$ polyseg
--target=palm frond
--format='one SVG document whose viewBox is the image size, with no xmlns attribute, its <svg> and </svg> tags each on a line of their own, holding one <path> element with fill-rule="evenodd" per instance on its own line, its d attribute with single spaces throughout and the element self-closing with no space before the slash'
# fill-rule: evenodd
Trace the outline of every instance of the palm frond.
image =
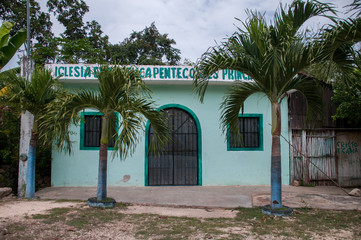
<svg viewBox="0 0 361 240">
<path fill-rule="evenodd" d="M 114 120 L 119 129 L 118 135 L 115 141 L 114 146 L 115 153 L 119 153 L 122 160 L 129 154 L 132 154 L 139 139 L 140 132 L 144 130 L 145 118 L 148 118 L 151 123 L 155 126 L 155 130 L 159 133 L 160 138 L 166 136 L 164 122 L 162 119 L 163 115 L 152 107 L 153 101 L 150 100 L 150 91 L 140 77 L 139 71 L 128 68 L 115 66 L 111 68 L 105 64 L 98 75 L 99 83 L 99 90 L 74 90 L 73 93 L 67 93 L 51 106 L 49 106 L 50 112 L 48 119 L 53 119 L 55 125 L 50 120 L 44 122 L 43 126 L 49 126 L 53 124 L 53 132 L 56 137 L 56 145 L 61 149 L 65 149 L 71 152 L 71 145 L 69 131 L 70 124 L 78 124 L 80 111 L 90 108 L 99 111 L 105 116 L 109 116 Z M 119 114 L 119 119 L 113 117 L 114 112 Z M 109 125 L 106 129 L 113 129 Z M 110 125 L 115 122 L 110 121 Z"/>
<path fill-rule="evenodd" d="M 354 0 L 353 3 L 350 3 L 352 4 L 345 6 L 350 8 L 350 11 L 354 11 L 353 15 L 356 15 L 356 17 L 360 17 L 361 15 L 361 10 L 360 12 L 361 6 L 361 0 Z"/>
<path fill-rule="evenodd" d="M 238 127 L 238 116 L 241 110 L 243 113 L 243 107 L 245 102 L 248 97 L 255 93 L 259 92 L 263 93 L 265 91 L 255 82 L 244 82 L 242 83 L 236 84 L 229 90 L 220 107 L 221 111 L 222 111 L 221 116 L 221 126 L 224 133 L 229 129 L 229 130 L 236 135 L 239 134 Z"/>
<path fill-rule="evenodd" d="M 322 106 L 323 108 L 323 92 L 318 80 L 313 77 L 304 75 L 305 74 L 299 74 L 292 80 L 285 90 L 288 91 L 296 90 L 300 92 L 304 97 L 306 101 L 307 112 L 306 116 L 308 120 L 315 120 L 323 111 Z"/>
<path fill-rule="evenodd" d="M 332 5 L 321 3 L 317 1 L 305 1 L 296 0 L 285 10 L 282 5 L 276 12 L 273 23 L 267 24 L 262 13 L 255 11 L 247 11 L 248 19 L 242 23 L 245 30 L 240 29 L 218 46 L 208 49 L 197 63 L 197 73 L 193 80 L 193 89 L 203 102 L 208 82 L 208 77 L 220 69 L 230 69 L 243 72 L 252 77 L 252 82 L 237 82 L 228 93 L 221 106 L 222 111 L 221 120 L 223 132 L 229 127 L 234 133 L 238 133 L 238 113 L 242 111 L 245 100 L 251 95 L 256 92 L 264 93 L 272 103 L 280 103 L 290 90 L 299 90 L 308 100 L 308 105 L 311 114 L 319 109 L 320 95 L 315 89 L 314 80 L 307 78 L 300 78 L 297 74 L 316 62 L 324 60 L 322 49 L 319 44 L 311 39 L 304 39 L 304 33 L 300 32 L 305 22 L 316 16 L 320 16 L 335 20 L 332 16 L 335 12 Z"/>
</svg>

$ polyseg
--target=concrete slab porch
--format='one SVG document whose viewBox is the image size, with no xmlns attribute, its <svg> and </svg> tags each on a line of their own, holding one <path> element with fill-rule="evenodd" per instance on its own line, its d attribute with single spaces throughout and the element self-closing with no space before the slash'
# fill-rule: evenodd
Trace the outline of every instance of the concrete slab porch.
<svg viewBox="0 0 361 240">
<path fill-rule="evenodd" d="M 113 198 L 118 202 L 124 202 L 143 205 L 171 206 L 180 207 L 219 208 L 233 208 L 242 207 L 249 208 L 269 204 L 270 186 L 177 186 L 155 187 L 118 187 L 110 186 L 108 189 L 108 196 Z M 336 187 L 298 187 L 283 185 L 283 204 L 295 208 L 305 207 L 329 209 L 338 209 L 351 210 L 356 209 L 361 210 L 361 198 L 348 196 L 340 189 Z M 36 196 L 42 199 L 66 199 L 87 200 L 88 198 L 96 196 L 96 187 L 49 187 L 36 192 Z"/>
</svg>

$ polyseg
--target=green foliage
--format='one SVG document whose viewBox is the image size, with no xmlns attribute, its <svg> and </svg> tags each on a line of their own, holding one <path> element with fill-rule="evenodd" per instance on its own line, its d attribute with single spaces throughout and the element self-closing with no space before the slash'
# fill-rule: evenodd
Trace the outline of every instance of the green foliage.
<svg viewBox="0 0 361 240">
<path fill-rule="evenodd" d="M 346 82 L 350 80 L 350 77 L 352 82 L 352 74 L 355 68 L 361 68 L 360 59 L 360 47 L 357 43 L 361 42 L 361 22 L 360 13 L 354 18 L 342 19 L 320 32 L 319 40 L 322 44 L 324 58 L 322 62 L 307 70 L 311 74 L 321 80 L 333 84 L 340 81 Z M 345 6 L 350 8 L 350 11 L 354 11 L 358 13 L 360 9 L 360 0 L 355 0 L 351 5 Z"/>
<path fill-rule="evenodd" d="M 176 43 L 174 39 L 169 39 L 167 34 L 160 34 L 153 21 L 150 27 L 146 27 L 146 28 L 139 32 L 133 32 L 128 39 L 127 37 L 122 43 L 111 45 L 110 49 L 111 53 L 111 62 L 115 62 L 126 65 L 132 64 L 137 65 L 175 65 L 179 62 L 180 58 L 180 50 L 171 46 Z"/>
<path fill-rule="evenodd" d="M 46 56 L 48 55 L 53 56 L 52 60 L 63 63 L 78 63 L 82 62 L 89 63 L 104 63 L 108 61 L 109 57 L 109 47 L 108 36 L 104 35 L 98 22 L 93 20 L 84 24 L 83 19 L 84 15 L 89 11 L 89 8 L 83 0 L 60 1 L 56 0 L 49 0 L 47 4 L 49 11 L 54 13 L 57 17 L 58 21 L 65 27 L 64 33 L 60 37 L 50 40 L 54 47 L 52 49 L 46 48 L 44 49 L 40 44 L 36 45 L 40 53 Z"/>
<path fill-rule="evenodd" d="M 32 56 L 35 56 L 39 59 L 41 55 L 43 57 L 35 63 L 41 63 L 47 62 L 51 59 L 51 55 L 47 55 L 48 51 L 44 52 L 40 51 L 47 48 L 51 49 L 55 47 L 51 44 L 51 40 L 54 36 L 51 30 L 52 24 L 49 13 L 43 12 L 40 7 L 38 1 L 34 0 L 30 0 L 30 19 L 31 23 L 30 36 L 41 48 L 39 49 L 33 48 Z M 9 1 L 0 1 L 0 20 L 6 21 L 10 21 L 15 23 L 15 25 L 10 33 L 12 35 L 21 30 L 27 28 L 26 5 L 26 1 L 22 0 L 13 0 Z"/>
<path fill-rule="evenodd" d="M 18 170 L 19 143 L 20 127 L 20 121 L 18 115 L 13 112 L 11 108 L 2 106 L 0 108 L 0 147 L 1 145 L 0 154 L 0 187 L 11 187 L 15 194 L 17 190 Z"/>
<path fill-rule="evenodd" d="M 121 43 L 112 45 L 108 40 L 108 36 L 104 34 L 99 23 L 93 20 L 89 22 L 84 23 L 83 19 L 89 8 L 84 0 L 48 0 L 47 5 L 49 12 L 54 14 L 59 22 L 65 27 L 64 31 L 59 37 L 55 37 L 51 30 L 52 26 L 49 13 L 42 12 L 38 3 L 36 0 L 31 0 L 31 38 L 36 40 L 32 48 L 32 57 L 37 65 L 43 65 L 47 63 L 107 63 L 111 62 L 125 65 L 130 64 L 162 65 L 166 64 L 175 65 L 180 61 L 180 50 L 173 47 L 175 40 L 168 38 L 168 34 L 160 34 L 153 22 L 150 26 L 139 32 L 134 32 Z M 13 30 L 18 30 L 22 27 L 26 27 L 26 3 L 22 0 L 0 1 L 0 19 L 6 21 L 11 21 L 16 22 L 16 28 Z"/>
<path fill-rule="evenodd" d="M 102 129 L 100 142 L 99 163 L 107 162 L 107 151 L 111 121 L 114 120 L 120 131 L 114 145 L 115 152 L 120 154 L 121 159 L 134 152 L 138 139 L 139 133 L 144 130 L 144 124 L 145 118 L 149 120 L 155 131 L 154 135 L 159 145 L 167 139 L 168 127 L 162 113 L 158 111 L 152 106 L 153 102 L 150 99 L 150 91 L 146 86 L 140 76 L 140 72 L 130 68 L 124 67 L 103 65 L 98 75 L 98 91 L 85 89 L 77 90 L 70 94 L 65 95 L 57 100 L 46 106 L 47 114 L 43 115 L 40 127 L 48 130 L 42 132 L 41 137 L 44 139 L 51 139 L 55 136 L 55 143 L 58 148 L 71 151 L 72 143 L 70 142 L 69 127 L 72 123 L 78 124 L 79 118 L 79 112 L 88 108 L 94 109 L 102 113 Z M 106 198 L 106 181 L 98 181 L 97 199 L 100 200 Z M 103 175 L 106 179 L 106 164 L 99 164 L 99 180 Z M 114 117 L 114 113 L 119 114 L 119 119 Z"/>
<path fill-rule="evenodd" d="M 40 44 L 47 45 L 47 39 L 52 38 L 53 34 L 51 31 L 52 23 L 50 20 L 50 15 L 47 13 L 42 11 L 38 2 L 34 0 L 30 0 L 30 10 L 31 30 L 30 34 L 32 39 L 36 39 Z M 27 25 L 26 10 L 26 1 L 22 0 L 14 0 L 10 1 L 0 1 L 0 20 L 6 21 L 10 21 L 16 23 L 10 34 L 13 35 L 21 29 L 26 29 Z"/>
<path fill-rule="evenodd" d="M 332 10 L 327 5 L 311 1 L 295 1 L 286 9 L 280 8 L 275 14 L 273 22 L 268 25 L 263 13 L 248 11 L 249 16 L 246 22 L 241 22 L 245 30 L 239 28 L 235 33 L 219 46 L 212 48 L 202 56 L 197 65 L 199 74 L 195 74 L 194 87 L 202 102 L 208 83 L 208 77 L 220 69 L 231 69 L 245 73 L 252 77 L 253 81 L 245 82 L 236 82 L 230 90 L 221 106 L 222 110 L 222 122 L 223 130 L 227 131 L 228 124 L 234 132 L 238 132 L 238 115 L 243 109 L 244 103 L 248 97 L 257 92 L 265 94 L 272 104 L 280 104 L 290 91 L 298 90 L 306 97 L 309 115 L 313 116 L 320 112 L 322 99 L 316 80 L 306 76 L 298 74 L 317 61 L 321 61 L 322 57 L 319 45 L 311 38 L 305 38 L 306 31 L 302 31 L 305 22 L 315 16 L 326 16 Z"/>
<path fill-rule="evenodd" d="M 11 30 L 14 26 L 14 24 L 10 22 L 3 22 L 0 28 L 0 70 L 6 65 L 25 41 L 26 39 L 26 33 L 25 29 L 22 29 L 17 32 L 14 36 L 10 37 L 10 32 Z"/>
<path fill-rule="evenodd" d="M 333 117 L 334 120 L 339 119 L 347 119 L 349 124 L 356 126 L 360 126 L 361 122 L 361 74 L 359 70 L 356 70 L 352 75 L 348 83 L 342 82 L 338 82 L 334 87 L 334 96 L 332 97 L 332 101 L 337 107 L 336 113 Z"/>
<path fill-rule="evenodd" d="M 17 179 L 19 155 L 19 135 L 20 125 L 19 120 L 20 112 L 27 110 L 34 114 L 35 123 L 33 129 L 33 133 L 37 133 L 43 131 L 48 131 L 48 129 L 38 128 L 39 121 L 39 116 L 43 115 L 47 105 L 56 98 L 60 90 L 57 80 L 52 77 L 50 71 L 38 68 L 32 73 L 31 82 L 17 75 L 13 70 L 5 74 L 1 74 L 2 79 L 5 83 L 6 89 L 6 93 L 1 99 L 2 106 L 12 106 L 10 107 L 2 107 L 2 116 L 0 138 L 2 148 L 0 152 L 0 169 L 6 169 L 6 179 L 11 182 L 0 181 L 12 187 L 15 193 L 17 189 Z M 38 179 L 36 183 L 37 187 L 48 186 L 50 182 L 51 146 L 51 141 L 44 142 L 43 140 L 37 149 L 37 161 L 36 174 Z"/>
<path fill-rule="evenodd" d="M 47 106 L 50 110 L 48 111 L 49 115 L 45 117 L 43 127 L 49 129 L 54 126 L 53 131 L 49 131 L 44 134 L 45 139 L 50 138 L 48 135 L 57 136 L 57 146 L 62 149 L 71 150 L 71 145 L 69 135 L 68 128 L 71 123 L 78 124 L 79 118 L 79 112 L 87 108 L 95 109 L 102 113 L 104 118 L 113 118 L 114 113 L 119 113 L 120 117 L 119 122 L 116 123 L 120 130 L 117 140 L 115 142 L 114 149 L 119 151 L 122 158 L 133 152 L 135 145 L 138 141 L 138 133 L 144 129 L 144 116 L 150 121 L 155 131 L 160 135 L 155 134 L 159 143 L 163 143 L 168 129 L 163 119 L 164 115 L 152 106 L 153 102 L 150 97 L 150 90 L 147 88 L 138 71 L 124 67 L 115 66 L 111 68 L 105 64 L 98 75 L 99 84 L 98 91 L 82 89 L 74 91 L 74 93 L 66 96 L 53 104 Z M 102 136 L 101 142 L 108 138 Z"/>
<path fill-rule="evenodd" d="M 354 0 L 352 4 L 348 6 L 356 17 L 352 18 L 344 19 L 329 27 L 326 31 L 321 34 L 321 38 L 324 43 L 324 47 L 326 50 L 326 58 L 322 66 L 317 66 L 315 70 L 311 73 L 314 73 L 323 80 L 328 80 L 333 84 L 334 94 L 332 101 L 337 107 L 336 113 L 333 117 L 334 120 L 339 119 L 347 119 L 348 124 L 358 127 L 361 122 L 361 112 L 359 111 L 361 104 L 360 89 L 361 91 L 361 72 L 360 74 L 361 64 L 360 44 L 361 38 L 361 23 L 360 12 L 361 0 Z M 321 73 L 320 77 L 317 73 Z"/>
<path fill-rule="evenodd" d="M 31 38 L 36 40 L 32 48 L 32 57 L 36 64 L 41 66 L 47 63 L 52 63 L 56 62 L 63 63 L 78 63 L 82 62 L 89 63 L 103 63 L 109 61 L 109 49 L 108 36 L 104 35 L 99 24 L 95 21 L 88 22 L 84 24 L 83 19 L 84 15 L 90 10 L 84 1 L 73 0 L 69 1 L 55 1 L 51 0 L 47 1 L 47 5 L 50 12 L 54 14 L 60 23 L 64 25 L 65 29 L 64 33 L 59 37 L 54 38 L 51 28 L 52 24 L 49 13 L 42 12 L 37 1 L 30 0 L 31 9 Z M 22 0 L 15 0 L 13 1 L 4 1 L 0 2 L 0 19 L 6 21 L 12 21 L 16 23 L 15 30 L 19 31 L 20 27 L 26 28 L 26 3 Z"/>
<path fill-rule="evenodd" d="M 313 64 L 324 59 L 323 48 L 310 36 L 308 31 L 304 29 L 304 22 L 316 16 L 328 17 L 329 13 L 334 11 L 327 4 L 323 4 L 317 1 L 305 1 L 295 0 L 289 5 L 281 5 L 274 15 L 273 21 L 269 23 L 265 20 L 265 15 L 256 11 L 248 11 L 248 17 L 246 21 L 242 22 L 243 28 L 238 28 L 236 32 L 224 42 L 218 46 L 212 48 L 203 54 L 196 67 L 198 72 L 194 78 L 193 84 L 195 92 L 199 95 L 201 101 L 203 101 L 210 77 L 218 70 L 229 69 L 242 72 L 252 77 L 253 81 L 236 81 L 227 93 L 221 105 L 221 123 L 224 134 L 229 130 L 236 136 L 238 141 L 242 141 L 238 123 L 239 113 L 243 113 L 245 101 L 252 95 L 256 93 L 264 94 L 270 102 L 272 143 L 271 158 L 271 208 L 282 208 L 281 173 L 281 147 L 280 143 L 281 125 L 281 104 L 291 91 L 298 91 L 304 96 L 307 106 L 308 116 L 316 116 L 322 111 L 322 94 L 316 79 L 300 73 Z"/>
<path fill-rule="evenodd" d="M 35 122 L 38 120 L 39 116 L 44 115 L 44 111 L 46 107 L 50 102 L 55 100 L 58 93 L 63 90 L 57 78 L 52 77 L 51 71 L 43 68 L 38 68 L 34 70 L 31 76 L 31 80 L 30 81 L 22 77 L 15 74 L 16 73 L 11 73 L 7 79 L 6 86 L 9 90 L 2 100 L 5 104 L 13 106 L 17 109 L 22 112 L 27 111 L 31 112 L 34 116 Z"/>
<path fill-rule="evenodd" d="M 49 11 L 55 13 L 53 14 L 57 16 L 57 20 L 66 28 L 64 32 L 64 37 L 69 40 L 77 40 L 85 38 L 86 36 L 83 19 L 84 15 L 90 10 L 86 3 L 82 0 L 47 0 L 47 4 Z"/>
<path fill-rule="evenodd" d="M 361 0 L 354 0 L 352 4 L 351 4 L 346 7 L 350 7 L 350 11 L 354 11 L 354 14 L 356 14 L 356 17 L 360 17 L 361 15 L 361 10 L 360 12 L 361 6 Z"/>
</svg>

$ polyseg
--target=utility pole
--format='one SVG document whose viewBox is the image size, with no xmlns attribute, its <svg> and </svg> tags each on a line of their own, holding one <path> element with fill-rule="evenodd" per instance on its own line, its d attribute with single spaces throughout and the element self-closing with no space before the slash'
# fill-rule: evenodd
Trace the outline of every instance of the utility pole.
<svg viewBox="0 0 361 240">
<path fill-rule="evenodd" d="M 33 198 L 35 189 L 35 163 L 28 164 L 28 159 L 30 140 L 32 132 L 33 120 L 34 120 L 33 115 L 27 111 L 21 115 L 21 125 L 20 136 L 19 155 L 20 153 L 19 162 L 18 190 L 18 196 L 21 197 Z M 22 77 L 26 77 L 30 82 L 31 78 L 31 73 L 33 69 L 33 64 L 31 58 L 31 54 L 30 43 L 31 39 L 30 26 L 30 0 L 27 0 L 27 33 L 26 52 L 26 56 L 23 57 L 21 67 L 21 73 Z"/>
</svg>

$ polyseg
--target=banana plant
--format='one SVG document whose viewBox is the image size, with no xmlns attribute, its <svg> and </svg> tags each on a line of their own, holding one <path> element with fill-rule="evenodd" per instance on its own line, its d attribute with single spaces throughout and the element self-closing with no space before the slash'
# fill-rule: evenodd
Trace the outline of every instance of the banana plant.
<svg viewBox="0 0 361 240">
<path fill-rule="evenodd" d="M 10 36 L 10 32 L 14 25 L 14 23 L 10 22 L 3 22 L 0 28 L 0 70 L 6 65 L 15 54 L 16 52 L 26 40 L 27 35 L 26 30 L 27 29 L 20 29 L 14 36 Z"/>
</svg>

